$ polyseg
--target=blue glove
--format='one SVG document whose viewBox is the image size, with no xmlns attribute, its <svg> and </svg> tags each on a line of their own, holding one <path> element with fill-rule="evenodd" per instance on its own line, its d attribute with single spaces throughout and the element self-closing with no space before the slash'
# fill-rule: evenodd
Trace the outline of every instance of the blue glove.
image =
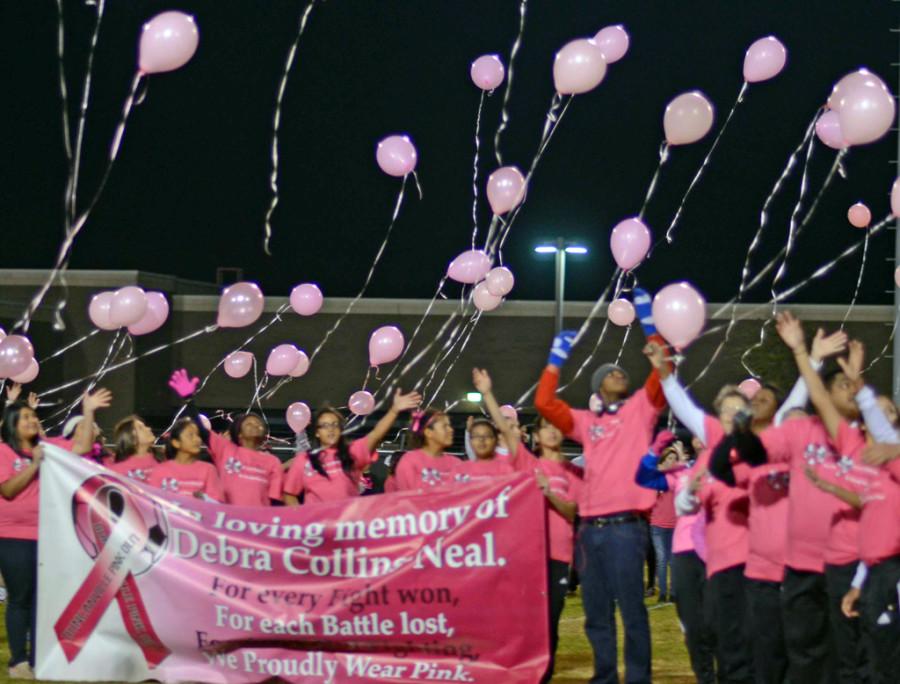
<svg viewBox="0 0 900 684">
<path fill-rule="evenodd" d="M 652 316 L 652 299 L 647 291 L 639 288 L 634 288 L 634 305 L 637 316 L 641 324 L 645 334 L 648 337 L 657 333 Z"/>
<path fill-rule="evenodd" d="M 576 336 L 576 331 L 562 331 L 554 338 L 553 343 L 548 360 L 548 364 L 561 368 L 568 359 L 570 353 Z"/>
</svg>

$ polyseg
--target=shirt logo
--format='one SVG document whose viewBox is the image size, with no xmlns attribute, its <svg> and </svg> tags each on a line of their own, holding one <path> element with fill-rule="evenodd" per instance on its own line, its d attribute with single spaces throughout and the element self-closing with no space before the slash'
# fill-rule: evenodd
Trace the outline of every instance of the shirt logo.
<svg viewBox="0 0 900 684">
<path fill-rule="evenodd" d="M 224 468 L 226 472 L 230 474 L 235 475 L 239 474 L 242 470 L 243 464 L 234 457 L 230 456 L 226 461 Z"/>
<path fill-rule="evenodd" d="M 589 435 L 592 443 L 611 437 L 617 434 L 622 423 L 621 418 L 611 418 L 601 423 L 594 423 L 589 428 Z"/>
<path fill-rule="evenodd" d="M 26 463 L 23 459 L 17 458 L 13 463 L 13 468 L 15 472 L 19 472 L 26 467 Z"/>
<path fill-rule="evenodd" d="M 422 471 L 422 479 L 425 484 L 432 485 L 436 485 L 440 483 L 442 478 L 442 474 L 439 470 L 432 468 L 424 468 Z"/>
<path fill-rule="evenodd" d="M 845 476 L 853 469 L 854 465 L 853 459 L 846 455 L 842 455 L 837 461 L 838 476 Z"/>
<path fill-rule="evenodd" d="M 129 478 L 137 480 L 146 481 L 148 478 L 148 474 L 146 470 L 142 468 L 135 468 L 137 469 L 128 470 L 126 474 Z"/>
<path fill-rule="evenodd" d="M 179 489 L 179 484 L 177 479 L 173 477 L 174 478 L 163 478 L 161 482 L 161 488 L 168 491 L 177 492 Z"/>
<path fill-rule="evenodd" d="M 805 450 L 805 459 L 808 465 L 820 465 L 824 463 L 830 453 L 830 449 L 824 445 L 816 443 L 808 443 Z"/>
</svg>

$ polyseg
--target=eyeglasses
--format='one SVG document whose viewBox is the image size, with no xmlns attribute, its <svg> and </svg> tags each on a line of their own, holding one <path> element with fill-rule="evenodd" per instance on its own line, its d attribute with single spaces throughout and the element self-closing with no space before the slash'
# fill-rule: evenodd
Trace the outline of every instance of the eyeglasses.
<svg viewBox="0 0 900 684">
<path fill-rule="evenodd" d="M 316 429 L 337 429 L 341 426 L 339 422 L 329 422 L 327 423 L 323 423 L 317 424 Z"/>
</svg>

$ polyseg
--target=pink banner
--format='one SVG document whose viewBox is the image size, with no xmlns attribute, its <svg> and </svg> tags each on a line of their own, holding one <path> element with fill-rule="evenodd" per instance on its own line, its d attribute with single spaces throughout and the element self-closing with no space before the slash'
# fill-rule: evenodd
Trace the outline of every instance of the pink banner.
<svg viewBox="0 0 900 684">
<path fill-rule="evenodd" d="M 402 493 L 290 508 L 255 508 L 210 504 L 147 488 L 71 459 L 51 459 L 51 467 L 85 471 L 69 487 L 68 521 L 48 521 L 42 508 L 41 535 L 57 535 L 57 544 L 41 542 L 42 573 L 47 549 L 81 556 L 63 586 L 39 584 L 42 615 L 52 615 L 52 631 L 40 629 L 38 675 L 59 678 L 97 671 L 87 666 L 102 657 L 105 675 L 136 681 L 148 676 L 161 681 L 261 682 L 275 678 L 295 682 L 416 682 L 443 681 L 501 683 L 539 681 L 549 660 L 544 500 L 530 476 L 517 475 L 421 493 Z M 41 488 L 51 484 L 44 468 Z"/>
</svg>

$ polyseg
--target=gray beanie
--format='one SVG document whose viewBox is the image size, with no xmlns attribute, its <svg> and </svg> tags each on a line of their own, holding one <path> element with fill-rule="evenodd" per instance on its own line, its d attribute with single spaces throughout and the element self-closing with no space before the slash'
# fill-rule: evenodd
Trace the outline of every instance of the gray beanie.
<svg viewBox="0 0 900 684">
<path fill-rule="evenodd" d="M 605 377 L 613 371 L 617 371 L 623 374 L 628 381 L 629 377 L 628 373 L 619 365 L 612 363 L 605 363 L 598 368 L 593 374 L 591 380 L 591 391 L 596 394 L 599 390 Z"/>
</svg>

